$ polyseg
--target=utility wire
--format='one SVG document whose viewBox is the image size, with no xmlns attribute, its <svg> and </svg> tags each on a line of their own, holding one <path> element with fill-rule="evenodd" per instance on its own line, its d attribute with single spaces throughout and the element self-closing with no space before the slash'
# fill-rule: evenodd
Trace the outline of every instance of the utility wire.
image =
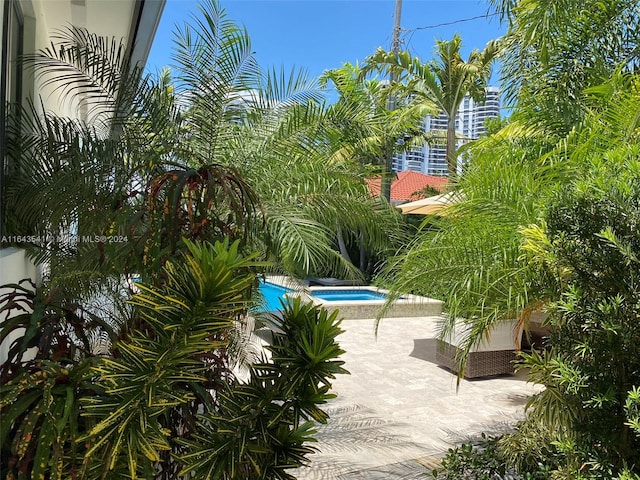
<svg viewBox="0 0 640 480">
<path fill-rule="evenodd" d="M 484 15 L 480 15 L 472 17 L 431 25 L 419 27 L 417 27 L 410 29 L 402 29 L 403 35 L 402 43 L 409 47 L 412 41 L 413 36 L 417 31 L 422 30 L 432 29 L 472 21 L 480 19 L 487 19 L 501 14 L 497 13 L 488 13 Z"/>
<path fill-rule="evenodd" d="M 471 17 L 438 24 L 425 26 L 421 27 L 417 27 L 412 29 L 401 29 L 405 32 L 411 32 L 419 30 L 431 29 L 446 26 L 452 25 L 465 22 L 471 21 L 479 19 L 484 19 L 495 16 L 500 14 L 496 12 L 497 13 L 488 13 L 488 14 Z"/>
</svg>

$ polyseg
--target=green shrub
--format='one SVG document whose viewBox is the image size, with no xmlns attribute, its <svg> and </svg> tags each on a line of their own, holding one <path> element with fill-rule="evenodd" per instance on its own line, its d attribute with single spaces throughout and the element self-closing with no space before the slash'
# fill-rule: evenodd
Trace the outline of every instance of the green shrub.
<svg viewBox="0 0 640 480">
<path fill-rule="evenodd" d="M 276 328 L 270 358 L 249 366 L 249 380 L 243 382 L 234 377 L 235 353 L 244 343 L 234 344 L 234 338 L 241 335 L 255 280 L 256 261 L 239 253 L 238 244 L 185 242 L 190 253 L 167 263 L 163 272 L 166 282 L 160 286 L 136 284 L 141 292 L 132 298 L 132 316 L 105 352 L 91 352 L 89 339 L 78 334 L 90 332 L 91 318 L 72 314 L 76 311 L 56 304 L 51 292 L 19 289 L 0 298 L 0 312 L 16 306 L 33 310 L 4 323 L 0 335 L 20 327 L 29 332 L 13 344 L 10 358 L 1 365 L 0 401 L 1 479 L 46 478 L 108 479 L 131 478 L 175 479 L 189 477 L 220 480 L 293 479 L 287 470 L 305 464 L 312 450 L 313 422 L 326 422 L 328 415 L 319 407 L 335 395 L 330 393 L 331 379 L 344 372 L 339 356 L 343 353 L 335 339 L 341 332 L 337 315 L 315 306 L 294 302 L 285 308 L 281 318 L 273 318 Z"/>
<path fill-rule="evenodd" d="M 454 448 L 450 448 L 447 453 L 442 459 L 440 468 L 432 472 L 434 478 L 446 480 L 544 480 L 552 478 L 550 473 L 559 457 L 550 457 L 547 464 L 544 459 L 516 468 L 508 451 L 504 447 L 510 445 L 508 441 L 518 430 L 510 434 L 490 437 L 483 433 L 478 442 L 468 442 Z"/>
<path fill-rule="evenodd" d="M 447 480 L 491 480 L 506 473 L 507 468 L 499 453 L 498 446 L 499 437 L 488 437 L 482 433 L 482 440 L 475 444 L 471 442 L 465 443 L 457 447 L 450 448 L 445 456 L 441 459 L 441 468 L 433 471 L 433 477 Z"/>
</svg>

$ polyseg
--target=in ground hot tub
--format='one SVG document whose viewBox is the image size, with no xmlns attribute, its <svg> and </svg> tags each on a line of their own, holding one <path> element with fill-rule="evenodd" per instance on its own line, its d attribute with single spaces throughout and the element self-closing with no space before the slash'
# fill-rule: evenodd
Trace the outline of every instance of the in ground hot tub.
<svg viewBox="0 0 640 480">
<path fill-rule="evenodd" d="M 364 288 L 339 290 L 333 288 L 326 290 L 313 290 L 312 294 L 315 298 L 319 298 L 328 302 L 355 301 L 384 300 L 388 299 L 384 293 Z"/>
<path fill-rule="evenodd" d="M 310 300 L 317 305 L 321 305 L 330 311 L 339 310 L 339 316 L 348 319 L 369 319 L 376 318 L 386 301 L 388 291 L 369 286 L 341 287 L 315 287 L 308 287 L 307 292 Z M 402 295 L 389 309 L 384 316 L 391 317 L 435 316 L 440 314 L 442 310 L 442 302 L 431 298 L 412 295 Z"/>
</svg>

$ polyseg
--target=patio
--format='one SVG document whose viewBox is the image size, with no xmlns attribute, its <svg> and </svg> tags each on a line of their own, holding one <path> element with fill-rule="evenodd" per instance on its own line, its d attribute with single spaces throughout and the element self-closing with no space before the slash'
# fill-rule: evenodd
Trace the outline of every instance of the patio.
<svg viewBox="0 0 640 480">
<path fill-rule="evenodd" d="M 422 474 L 430 471 L 447 449 L 483 432 L 492 433 L 503 431 L 522 417 L 527 397 L 536 391 L 536 387 L 527 383 L 524 374 L 491 377 L 462 381 L 457 392 L 455 375 L 435 363 L 437 317 L 388 318 L 382 321 L 376 340 L 373 320 L 345 320 L 341 326 L 345 331 L 339 338 L 341 346 L 346 352 L 343 357 L 351 374 L 339 376 L 334 382 L 334 391 L 338 396 L 326 408 L 331 417 L 328 424 L 319 428 L 317 447 L 320 453 L 313 455 L 311 465 L 294 473 L 300 480 L 320 479 L 367 480 L 426 478 Z"/>
</svg>

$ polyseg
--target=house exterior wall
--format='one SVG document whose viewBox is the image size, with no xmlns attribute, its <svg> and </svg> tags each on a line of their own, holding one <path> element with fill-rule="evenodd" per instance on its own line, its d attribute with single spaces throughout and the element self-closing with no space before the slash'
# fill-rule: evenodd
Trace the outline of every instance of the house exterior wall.
<svg viewBox="0 0 640 480">
<path fill-rule="evenodd" d="M 6 127 L 8 119 L 5 106 L 7 102 L 20 102 L 24 105 L 28 97 L 39 100 L 47 111 L 74 118 L 83 117 L 83 112 L 68 102 L 62 102 L 55 83 L 45 87 L 40 79 L 22 70 L 17 61 L 18 55 L 32 53 L 49 46 L 56 31 L 67 28 L 71 25 L 85 28 L 90 32 L 102 36 L 114 37 L 125 41 L 132 61 L 141 65 L 145 62 L 163 10 L 165 0 L 2 0 L 0 11 L 2 18 L 0 34 L 1 45 L 0 52 L 0 107 L 2 111 L 0 119 L 0 213 L 5 211 L 3 196 L 5 185 L 5 172 L 9 161 L 6 155 Z M 38 269 L 26 258 L 24 251 L 14 247 L 16 243 L 4 227 L 4 217 L 0 214 L 0 285 L 17 282 L 26 278 L 39 281 Z M 10 339 L 0 346 L 0 362 L 4 361 Z M 7 243 L 15 244 L 8 248 Z"/>
<path fill-rule="evenodd" d="M 97 35 L 123 39 L 128 46 L 130 58 L 144 65 L 166 0 L 5 0 L 18 4 L 24 18 L 24 53 L 30 53 L 49 46 L 57 31 L 68 29 L 70 25 L 83 28 Z M 23 98 L 36 95 L 42 99 L 45 109 L 62 114 L 74 116 L 76 112 L 75 106 L 59 102 L 60 96 L 56 91 L 56 83 L 44 88 L 41 81 L 30 75 L 25 75 L 23 85 Z"/>
<path fill-rule="evenodd" d="M 37 276 L 37 269 L 33 264 L 26 256 L 24 250 L 13 248 L 0 249 L 0 285 L 4 285 L 12 283 L 17 283 L 23 279 L 35 279 Z M 21 336 L 22 332 L 18 331 L 14 331 L 11 335 L 4 340 L 0 345 L 0 364 L 6 360 L 8 351 L 10 346 L 15 340 Z M 0 296 L 9 292 L 13 289 L 0 287 Z M 5 318 L 0 318 L 1 323 Z"/>
</svg>

